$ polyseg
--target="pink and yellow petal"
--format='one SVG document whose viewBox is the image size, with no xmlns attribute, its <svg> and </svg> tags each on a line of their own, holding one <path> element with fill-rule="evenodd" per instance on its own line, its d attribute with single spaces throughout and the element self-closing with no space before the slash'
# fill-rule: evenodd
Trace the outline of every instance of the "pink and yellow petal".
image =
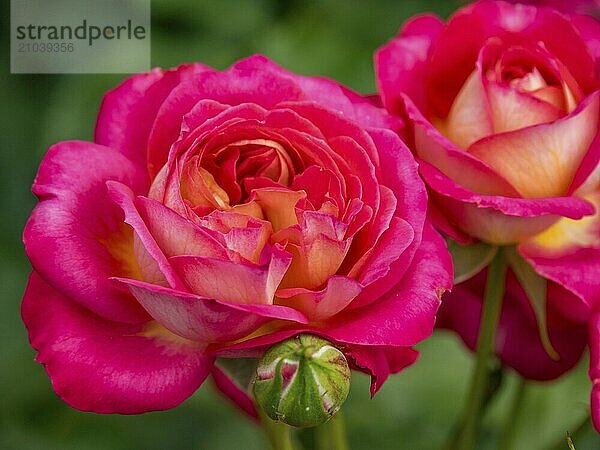
<svg viewBox="0 0 600 450">
<path fill-rule="evenodd" d="M 554 223 L 562 216 L 577 219 L 594 213 L 593 205 L 582 199 L 575 197 L 564 197 L 533 199 L 527 199 L 501 196 L 485 195 L 473 192 L 459 185 L 430 164 L 422 162 L 420 167 L 421 173 L 431 190 L 431 199 L 445 215 L 445 219 L 468 234 L 485 241 L 500 244 L 508 244 L 522 241 L 539 233 Z"/>
<path fill-rule="evenodd" d="M 123 221 L 123 214 L 109 198 L 105 184 L 107 180 L 118 180 L 138 191 L 144 190 L 146 174 L 117 151 L 96 144 L 77 141 L 67 141 L 51 147 L 42 162 L 32 189 L 40 200 L 26 225 L 23 237 L 25 248 L 34 268 L 56 289 L 98 314 L 108 319 L 130 322 L 137 322 L 147 319 L 146 315 L 128 293 L 110 283 L 109 276 L 135 276 L 139 268 L 133 257 L 133 236 Z"/>
<path fill-rule="evenodd" d="M 496 110 L 494 104 L 489 97 L 489 89 L 486 96 L 486 91 L 482 83 L 482 75 L 478 66 L 468 78 L 455 99 L 445 120 L 441 120 L 437 128 L 444 130 L 444 134 L 455 144 L 462 149 L 466 149 L 474 142 L 486 136 L 490 135 L 494 131 Z"/>
<path fill-rule="evenodd" d="M 178 289 L 184 289 L 185 286 L 168 262 L 167 258 L 152 235 L 146 224 L 140 215 L 135 205 L 135 198 L 132 191 L 126 186 L 118 182 L 112 181 L 108 181 L 107 186 L 109 195 L 113 202 L 121 208 L 125 217 L 124 219 L 125 223 L 129 224 L 134 231 L 134 252 L 140 271 L 140 275 L 143 280 L 164 286 L 168 286 Z"/>
<path fill-rule="evenodd" d="M 134 75 L 106 94 L 101 105 L 95 129 L 95 142 L 117 150 L 143 168 L 146 169 L 148 138 L 157 113 L 162 103 L 173 89 L 184 80 L 196 74 L 213 69 L 198 63 L 180 66 L 172 70 L 154 69 L 150 72 Z"/>
<path fill-rule="evenodd" d="M 239 261 L 236 262 L 200 256 L 176 256 L 168 259 L 192 292 L 202 297 L 209 298 L 229 303 L 273 305 L 274 295 L 291 262 L 290 254 L 276 247 L 265 248 L 259 264 Z"/>
<path fill-rule="evenodd" d="M 431 335 L 434 324 L 436 312 L 440 304 L 440 298 L 444 291 L 450 289 L 452 277 L 452 263 L 444 241 L 430 225 L 426 225 L 422 242 L 409 268 L 400 281 L 385 295 L 365 307 L 344 311 L 332 318 L 327 325 L 327 334 L 337 341 L 361 345 L 378 345 L 411 346 Z M 437 260 L 436 264 L 430 263 Z"/>
<path fill-rule="evenodd" d="M 184 338 L 206 344 L 235 340 L 250 334 L 262 325 L 271 320 L 277 319 L 303 323 L 307 322 L 306 318 L 296 310 L 284 306 L 253 304 L 229 304 L 211 299 L 134 280 L 117 279 L 127 287 L 141 304 L 156 321 L 173 333 Z"/>
<path fill-rule="evenodd" d="M 227 259 L 225 243 L 219 241 L 218 235 L 201 228 L 158 202 L 144 197 L 138 197 L 134 200 L 134 204 L 149 232 L 163 252 L 166 257 L 181 255 L 199 255 Z"/>
<path fill-rule="evenodd" d="M 312 322 L 318 322 L 323 321 L 333 316 L 343 310 L 362 290 L 361 284 L 350 278 L 343 276 L 334 275 L 329 278 L 325 287 L 319 291 L 315 291 L 304 288 L 291 288 L 278 290 L 276 294 L 280 304 L 289 306 L 301 312 Z"/>
<path fill-rule="evenodd" d="M 301 89 L 289 79 L 268 71 L 255 71 L 249 77 L 247 68 L 233 66 L 224 72 L 204 72 L 180 84 L 172 90 L 158 111 L 155 125 L 150 134 L 148 159 L 151 173 L 156 174 L 167 160 L 168 155 L 171 144 L 177 140 L 181 130 L 181 118 L 193 108 L 199 101 L 207 99 L 234 106 L 244 103 L 254 103 L 263 107 L 270 108 L 283 101 L 298 100 L 302 98 Z"/>
<path fill-rule="evenodd" d="M 562 256 L 575 253 L 577 250 L 586 248 L 593 249 L 600 249 L 600 215 L 599 211 L 600 203 L 600 194 L 599 192 L 582 197 L 594 206 L 596 211 L 593 215 L 587 216 L 576 220 L 564 217 L 540 233 L 521 243 L 520 250 L 528 255 L 535 257 L 552 257 L 559 258 Z"/>
<path fill-rule="evenodd" d="M 547 102 L 528 94 L 522 93 L 510 86 L 502 85 L 498 83 L 491 82 L 486 85 L 486 92 L 489 103 L 493 126 L 493 132 L 498 133 L 512 131 L 544 123 L 553 122 L 561 117 L 561 110 Z M 469 148 L 472 140 L 465 148 Z"/>
<path fill-rule="evenodd" d="M 543 42 L 548 51 L 573 71 L 572 75 L 585 94 L 591 93 L 598 84 L 593 58 L 580 34 L 572 22 L 564 15 L 549 8 L 538 8 L 522 5 L 513 5 L 503 2 L 489 2 L 475 2 L 460 10 L 449 19 L 432 48 L 429 65 L 429 100 L 433 105 L 438 116 L 443 117 L 447 114 L 454 99 L 471 72 L 480 49 L 488 38 L 495 37 L 511 42 L 518 36 L 518 42 L 535 44 Z"/>
<path fill-rule="evenodd" d="M 569 302 L 570 307 L 566 314 L 575 314 L 585 320 L 594 309 L 600 306 L 600 295 L 598 294 L 600 285 L 600 215 L 597 211 L 594 215 L 588 216 L 578 220 L 563 218 L 547 229 L 520 244 L 519 251 L 539 274 L 574 293 L 578 297 L 577 301 Z M 597 210 L 600 203 L 600 194 L 596 193 L 584 196 Z"/>
<path fill-rule="evenodd" d="M 567 195 L 569 188 L 576 173 L 597 133 L 600 108 L 599 95 L 595 93 L 587 99 L 570 115 L 553 123 L 537 125 L 515 131 L 498 134 L 477 142 L 469 148 L 469 153 L 486 162 L 511 183 L 523 197 L 532 198 L 557 197 Z"/>
<path fill-rule="evenodd" d="M 43 364 L 52 382 L 53 388 L 62 399 L 75 408 L 100 413 L 132 414 L 173 408 L 193 394 L 211 371 L 212 360 L 199 345 L 152 325 L 132 325 L 103 319 L 78 305 L 52 288 L 38 274 L 32 273 L 22 304 L 22 316 L 29 333 L 30 342 L 38 352 L 36 360 Z"/>
<path fill-rule="evenodd" d="M 418 111 L 410 99 L 405 97 L 406 112 L 411 121 L 413 128 L 413 146 L 416 157 L 436 167 L 446 175 L 464 187 L 473 191 L 492 195 L 515 196 L 519 195 L 513 186 L 502 176 L 487 164 L 453 144 L 449 139 L 444 136 L 428 121 L 423 117 L 422 113 Z"/>
</svg>

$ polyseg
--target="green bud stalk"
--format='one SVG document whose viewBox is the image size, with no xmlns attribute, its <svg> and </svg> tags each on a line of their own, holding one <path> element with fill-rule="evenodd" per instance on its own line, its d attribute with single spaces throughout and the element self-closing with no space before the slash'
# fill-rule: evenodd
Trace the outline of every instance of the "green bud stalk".
<svg viewBox="0 0 600 450">
<path fill-rule="evenodd" d="M 276 344 L 267 351 L 259 363 L 254 384 L 254 394 L 259 407 L 272 419 L 297 427 L 311 427 L 325 423 L 338 411 L 349 393 L 351 372 L 343 353 L 326 340 L 313 335 L 302 334 Z"/>
</svg>

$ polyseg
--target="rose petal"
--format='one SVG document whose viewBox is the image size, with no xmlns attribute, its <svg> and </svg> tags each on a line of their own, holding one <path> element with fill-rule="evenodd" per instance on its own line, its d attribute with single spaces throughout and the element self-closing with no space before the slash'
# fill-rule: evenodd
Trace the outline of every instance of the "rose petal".
<svg viewBox="0 0 600 450">
<path fill-rule="evenodd" d="M 360 260 L 358 268 L 360 272 L 351 271 L 349 276 L 357 279 L 362 285 L 366 286 L 365 296 L 370 296 L 375 299 L 389 290 L 398 280 L 408 264 L 411 260 L 406 261 L 397 268 L 394 265 L 407 249 L 415 240 L 415 233 L 412 227 L 404 220 L 395 217 L 392 220 L 389 227 L 383 234 L 371 251 L 366 254 L 364 264 Z M 387 280 L 387 283 L 381 282 L 374 286 L 372 284 L 389 274 L 392 270 L 392 266 L 394 276 Z"/>
<path fill-rule="evenodd" d="M 292 191 L 304 191 L 308 200 L 316 209 L 320 209 L 326 201 L 330 201 L 334 204 L 338 212 L 345 207 L 345 201 L 342 196 L 340 180 L 329 170 L 321 168 L 315 165 L 311 165 L 294 178 L 291 187 Z"/>
<path fill-rule="evenodd" d="M 116 280 L 127 286 L 131 292 L 154 319 L 170 331 L 187 339 L 204 343 L 222 342 L 237 339 L 249 334 L 268 321 L 274 319 L 287 320 L 302 323 L 307 323 L 306 318 L 296 310 L 284 306 L 272 305 L 248 304 L 227 304 L 219 301 L 134 280 L 122 279 Z"/>
<path fill-rule="evenodd" d="M 489 107 L 491 112 L 494 132 L 499 133 L 516 130 L 548 122 L 552 122 L 558 119 L 561 115 L 561 111 L 554 106 L 533 96 L 522 93 L 511 87 L 491 82 L 486 84 L 486 91 L 489 103 Z"/>
<path fill-rule="evenodd" d="M 387 130 L 380 129 L 378 130 L 370 129 L 369 132 L 377 147 L 380 154 L 381 166 L 381 180 L 394 194 L 396 198 L 396 215 L 406 221 L 413 229 L 414 237 L 409 247 L 402 252 L 402 256 L 394 263 L 394 277 L 400 278 L 410 263 L 421 242 L 427 204 L 427 194 L 418 172 L 418 166 L 413 162 L 409 150 L 403 142 Z"/>
<path fill-rule="evenodd" d="M 387 210 L 393 202 L 385 198 L 391 193 L 395 199 L 395 209 L 391 213 L 398 216 L 412 227 L 413 237 L 412 241 L 406 241 L 400 247 L 396 246 L 388 259 L 392 265 L 387 277 L 366 287 L 362 294 L 352 303 L 352 307 L 362 306 L 383 294 L 401 278 L 420 244 L 427 202 L 427 195 L 418 173 L 417 165 L 405 144 L 392 131 L 381 129 L 368 129 L 369 133 L 379 152 L 381 176 L 381 181 L 389 191 L 381 189 L 380 204 L 377 215 L 368 228 L 356 236 L 349 252 L 348 261 L 358 261 L 352 271 L 359 271 L 361 265 L 370 257 L 378 258 L 385 253 L 384 244 L 378 242 L 383 236 L 385 230 L 391 227 L 392 221 Z M 397 230 L 385 238 L 390 240 L 394 236 L 398 237 Z M 405 231 L 404 236 L 409 239 Z M 409 245 L 401 249 L 405 244 Z"/>
<path fill-rule="evenodd" d="M 563 218 L 551 227 L 519 245 L 519 252 L 533 267 L 542 276 L 564 287 L 579 297 L 579 302 L 568 302 L 570 313 L 576 313 L 582 320 L 586 320 L 591 310 L 600 305 L 600 296 L 599 292 L 600 282 L 600 215 L 597 211 L 593 216 L 589 216 L 579 220 L 574 220 Z M 600 203 L 600 194 L 585 197 L 597 207 Z"/>
<path fill-rule="evenodd" d="M 380 204 L 376 216 L 359 228 L 358 232 L 353 238 L 352 244 L 347 256 L 340 269 L 340 273 L 347 273 L 354 278 L 359 274 L 366 261 L 371 257 L 374 251 L 374 247 L 384 232 L 389 228 L 394 215 L 396 213 L 397 201 L 393 192 L 385 186 L 379 184 L 380 196 Z"/>
<path fill-rule="evenodd" d="M 594 213 L 594 208 L 590 203 L 577 197 L 567 197 L 532 199 L 525 199 L 477 194 L 461 187 L 434 167 L 422 161 L 420 169 L 423 177 L 432 190 L 431 198 L 451 222 L 455 226 L 484 241 L 502 244 L 515 243 L 534 236 L 550 226 L 562 216 L 577 219 Z"/>
<path fill-rule="evenodd" d="M 366 131 L 355 123 L 351 121 L 349 117 L 341 113 L 337 110 L 328 109 L 313 102 L 287 102 L 282 105 L 309 121 L 320 130 L 324 138 L 330 145 L 336 138 L 349 139 L 355 142 L 355 146 L 360 148 L 357 155 L 350 154 L 351 160 L 364 160 L 365 168 L 374 166 L 374 170 L 378 170 L 379 164 L 379 159 L 377 151 L 371 138 Z M 362 157 L 366 154 L 366 158 Z"/>
<path fill-rule="evenodd" d="M 298 100 L 302 98 L 302 90 L 288 78 L 284 78 L 273 72 L 263 71 L 252 71 L 239 66 L 234 66 L 224 72 L 204 72 L 180 84 L 174 88 L 159 109 L 149 140 L 149 149 L 148 158 L 151 174 L 157 173 L 166 161 L 171 144 L 176 141 L 181 129 L 182 118 L 187 113 L 201 100 L 208 99 L 233 106 L 243 103 L 254 103 L 266 108 L 271 108 L 283 101 Z"/>
<path fill-rule="evenodd" d="M 451 287 L 452 273 L 452 265 L 444 241 L 430 225 L 426 225 L 424 229 L 423 241 L 416 254 L 410 267 L 392 291 L 365 307 L 341 313 L 334 317 L 327 326 L 327 334 L 337 341 L 354 344 L 377 345 L 411 346 L 431 335 L 442 292 Z M 430 263 L 436 261 L 435 265 Z"/>
<path fill-rule="evenodd" d="M 189 209 L 182 197 L 181 181 L 186 158 L 181 154 L 194 155 L 192 151 L 199 152 L 211 173 L 215 178 L 219 186 L 226 190 L 231 202 L 236 203 L 241 200 L 241 191 L 235 176 L 236 165 L 239 154 L 235 157 L 230 158 L 218 165 L 208 158 L 210 151 L 214 152 L 227 147 L 247 130 L 249 137 L 255 137 L 260 134 L 257 129 L 260 121 L 264 120 L 266 111 L 258 105 L 244 103 L 239 105 L 225 108 L 218 102 L 202 100 L 185 116 L 182 128 L 186 129 L 170 148 L 169 163 L 159 172 L 152 186 L 150 197 L 162 202 L 182 215 L 191 217 L 195 214 L 189 214 Z M 196 114 L 202 115 L 205 120 L 190 132 L 187 130 L 188 124 L 185 120 L 193 121 L 197 119 Z M 237 130 L 234 125 L 239 127 L 246 130 Z M 160 153 L 153 154 L 158 158 Z"/>
<path fill-rule="evenodd" d="M 520 250 L 532 256 L 546 257 L 556 259 L 572 254 L 581 249 L 600 249 L 600 213 L 597 211 L 600 206 L 600 193 L 596 193 L 583 197 L 588 201 L 596 208 L 596 214 L 577 220 L 562 218 L 550 227 L 527 241 L 521 243 Z"/>
<path fill-rule="evenodd" d="M 454 145 L 444 136 L 428 121 L 424 118 L 421 112 L 417 109 L 409 98 L 404 97 L 406 112 L 413 126 L 414 149 L 417 157 L 433 165 L 461 185 L 470 190 L 481 193 L 517 197 L 518 193 L 505 178 L 500 175 L 492 168 L 482 161 Z"/>
<path fill-rule="evenodd" d="M 476 2 L 460 10 L 451 17 L 440 34 L 431 50 L 430 62 L 428 66 L 429 84 L 429 100 L 433 105 L 438 116 L 445 117 L 454 99 L 471 72 L 479 51 L 487 39 L 493 36 L 498 37 L 509 44 L 513 42 L 535 44 L 542 41 L 546 49 L 571 69 L 574 77 L 585 93 L 590 93 L 598 84 L 595 73 L 594 61 L 581 36 L 571 21 L 564 15 L 549 8 L 536 8 L 524 5 L 513 5 L 503 2 L 493 2 Z"/>
<path fill-rule="evenodd" d="M 570 21 L 574 24 L 587 45 L 596 65 L 596 76 L 600 71 L 600 25 L 596 17 L 593 17 L 587 14 L 570 14 L 569 17 Z"/>
<path fill-rule="evenodd" d="M 389 375 L 397 373 L 415 362 L 419 358 L 419 353 L 415 350 L 409 347 L 364 346 L 353 345 L 343 349 L 346 355 L 358 369 L 367 372 L 371 377 L 371 396 L 373 397 L 387 379 Z"/>
<path fill-rule="evenodd" d="M 215 365 L 212 372 L 212 376 L 216 387 L 237 406 L 244 412 L 254 419 L 258 419 L 258 413 L 254 404 L 254 400 L 247 391 L 238 386 L 229 376 L 217 366 Z"/>
<path fill-rule="evenodd" d="M 597 191 L 600 186 L 600 133 L 597 133 L 583 159 L 577 171 L 569 188 L 569 194 L 584 195 Z"/>
<path fill-rule="evenodd" d="M 524 95 L 532 98 L 533 102 L 528 102 L 526 98 L 521 99 L 524 104 L 532 104 L 538 115 L 552 115 L 552 110 L 546 107 L 554 105 L 558 110 L 557 112 L 565 111 L 569 114 L 583 100 L 584 94 L 568 68 L 554 55 L 547 50 L 542 42 L 513 41 L 494 38 L 488 40 L 480 51 L 478 61 L 482 74 L 487 74 L 483 79 L 484 85 L 500 85 L 512 90 L 517 94 L 522 90 Z M 517 66 L 527 74 L 520 74 L 520 78 L 506 80 L 503 74 L 506 70 L 513 72 Z M 524 119 L 531 121 L 535 114 L 527 114 L 527 109 L 515 107 L 515 114 L 522 114 Z M 536 104 L 535 100 L 540 100 L 549 104 L 544 108 L 544 103 Z M 510 117 L 502 117 L 503 120 L 511 120 Z"/>
<path fill-rule="evenodd" d="M 34 268 L 56 289 L 98 314 L 108 319 L 130 322 L 147 320 L 147 316 L 129 294 L 108 281 L 109 276 L 132 276 L 138 271 L 134 258 L 131 233 L 124 224 L 122 212 L 110 201 L 105 185 L 106 179 L 122 181 L 137 191 L 142 191 L 145 186 L 146 174 L 117 151 L 96 144 L 78 141 L 69 141 L 57 144 L 49 149 L 39 169 L 33 188 L 40 201 L 33 211 L 26 225 L 23 237 L 26 250 Z"/>
<path fill-rule="evenodd" d="M 385 110 L 375 106 L 361 95 L 341 85 L 337 81 L 319 77 L 308 77 L 295 74 L 284 69 L 261 55 L 255 55 L 235 63 L 235 68 L 252 72 L 265 70 L 271 73 L 293 81 L 302 91 L 304 98 L 315 105 L 322 105 L 331 110 L 338 111 L 351 120 L 355 121 L 363 126 L 376 126 L 396 129 L 401 125 L 401 121 L 387 114 Z M 328 126 L 324 122 L 318 125 Z"/>
<path fill-rule="evenodd" d="M 598 120 L 600 109 L 598 91 L 589 97 L 568 116 L 552 123 L 533 126 L 515 131 L 494 135 L 479 141 L 469 148 L 469 152 L 487 163 L 501 174 L 525 197 L 533 198 L 554 197 L 566 195 L 574 177 L 584 157 L 597 133 Z"/>
<path fill-rule="evenodd" d="M 115 88 L 105 94 L 100 108 L 95 131 L 95 142 L 118 150 L 141 167 L 146 168 L 148 139 L 153 122 L 162 103 L 176 85 L 198 73 L 213 70 L 207 66 L 197 63 L 180 66 L 172 70 L 153 69 L 152 71 L 132 76 Z"/>
<path fill-rule="evenodd" d="M 288 288 L 303 287 L 309 289 L 320 289 L 331 275 L 336 274 L 346 256 L 351 241 L 346 236 L 347 225 L 328 213 L 313 211 L 299 211 L 299 224 L 289 229 L 283 230 L 272 238 L 277 242 L 286 243 L 285 248 L 293 257 L 290 267 L 281 283 L 281 288 Z"/>
<path fill-rule="evenodd" d="M 458 94 L 454 101 L 447 117 L 443 124 L 446 136 L 459 147 L 466 150 L 472 143 L 486 136 L 492 134 L 494 124 L 492 121 L 496 113 L 494 104 L 488 104 L 488 99 L 482 83 L 482 76 L 480 67 L 478 66 L 467 79 Z"/>
<path fill-rule="evenodd" d="M 322 321 L 340 312 L 361 292 L 362 288 L 360 283 L 348 277 L 334 275 L 329 278 L 325 287 L 319 291 L 314 291 L 304 288 L 297 288 L 281 289 L 277 291 L 277 297 L 282 299 L 281 303 L 287 305 L 305 314 L 308 319 L 312 322 Z"/>
<path fill-rule="evenodd" d="M 198 256 L 176 256 L 169 260 L 185 282 L 193 292 L 203 297 L 219 300 L 229 303 L 258 304 L 268 305 L 273 303 L 274 294 L 291 262 L 291 255 L 275 246 L 269 252 L 266 248 L 260 265 L 250 263 L 227 261 Z"/>
<path fill-rule="evenodd" d="M 269 347 L 276 343 L 284 340 L 290 337 L 303 332 L 309 332 L 314 334 L 321 335 L 319 332 L 315 332 L 307 326 L 301 326 L 297 328 L 278 330 L 268 330 L 257 336 L 252 336 L 247 339 L 227 344 L 209 346 L 210 350 L 218 357 L 231 358 L 236 358 L 247 357 L 258 358 L 262 357 Z M 328 340 L 326 335 L 321 336 Z"/>
<path fill-rule="evenodd" d="M 375 67 L 379 91 L 386 109 L 395 114 L 401 113 L 403 108 L 400 94 L 404 93 L 412 99 L 421 111 L 428 113 L 426 94 L 427 59 L 432 45 L 439 35 L 443 27 L 442 21 L 436 16 L 429 14 L 424 14 L 411 19 L 405 23 L 398 35 L 375 53 Z"/>
<path fill-rule="evenodd" d="M 197 344 L 178 337 L 158 328 L 142 325 L 132 325 L 105 320 L 77 305 L 45 283 L 39 275 L 33 273 L 30 278 L 22 306 L 22 315 L 29 332 L 30 344 L 38 350 L 37 361 L 43 364 L 51 379 L 55 391 L 66 402 L 77 409 L 102 413 L 132 414 L 173 408 L 191 395 L 202 383 L 211 370 L 212 360 Z"/>
<path fill-rule="evenodd" d="M 345 163 L 345 167 L 339 160 L 338 165 L 344 168 L 343 173 L 349 173 L 360 180 L 361 187 L 362 191 L 361 200 L 376 211 L 380 202 L 379 191 L 377 188 L 377 177 L 379 170 L 375 167 L 374 162 L 363 147 L 359 146 L 357 142 L 348 137 L 337 137 L 329 140 L 328 143 L 334 155 Z"/>
<path fill-rule="evenodd" d="M 166 257 L 140 216 L 134 203 L 134 199 L 133 192 L 126 186 L 120 183 L 113 181 L 107 181 L 107 187 L 110 198 L 122 209 L 125 216 L 125 222 L 129 224 L 134 230 L 134 248 L 142 278 L 146 281 L 162 285 L 168 285 L 176 289 L 185 290 L 185 286 L 181 280 L 170 265 Z"/>
<path fill-rule="evenodd" d="M 274 233 L 297 224 L 298 220 L 296 213 L 296 205 L 299 200 L 306 198 L 306 193 L 299 191 L 293 191 L 285 189 L 274 189 L 276 188 L 267 189 L 263 188 L 253 192 L 250 201 L 255 201 L 260 207 L 266 220 L 271 223 Z"/>
<path fill-rule="evenodd" d="M 216 236 L 197 226 L 156 201 L 139 196 L 135 199 L 134 204 L 149 232 L 163 252 L 166 257 L 181 255 L 197 255 L 227 259 L 228 255 L 223 243 L 219 242 Z"/>
</svg>

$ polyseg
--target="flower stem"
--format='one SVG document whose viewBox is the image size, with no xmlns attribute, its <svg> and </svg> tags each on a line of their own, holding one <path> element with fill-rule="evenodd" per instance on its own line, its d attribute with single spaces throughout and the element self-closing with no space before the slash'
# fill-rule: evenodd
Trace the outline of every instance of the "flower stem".
<svg viewBox="0 0 600 450">
<path fill-rule="evenodd" d="M 504 295 L 506 268 L 504 253 L 500 249 L 494 257 L 488 270 L 483 309 L 478 338 L 475 369 L 472 377 L 471 386 L 465 412 L 462 432 L 460 436 L 458 448 L 462 450 L 474 450 L 476 438 L 482 414 L 481 410 L 487 388 L 487 379 L 488 367 L 494 347 L 496 333 L 500 316 L 502 301 Z"/>
<path fill-rule="evenodd" d="M 315 441 L 317 450 L 349 450 L 349 446 L 346 434 L 345 420 L 340 410 L 330 421 L 323 425 L 317 427 L 315 431 Z"/>
<path fill-rule="evenodd" d="M 291 432 L 291 427 L 281 422 L 275 422 L 259 410 L 259 412 L 262 425 L 268 438 L 273 450 L 294 450 Z"/>
<path fill-rule="evenodd" d="M 518 421 L 525 397 L 527 384 L 523 378 L 519 377 L 518 382 L 512 403 L 509 412 L 509 414 L 505 422 L 505 428 L 504 428 L 499 449 L 502 450 L 512 450 L 516 448 L 515 443 L 516 442 Z"/>
</svg>

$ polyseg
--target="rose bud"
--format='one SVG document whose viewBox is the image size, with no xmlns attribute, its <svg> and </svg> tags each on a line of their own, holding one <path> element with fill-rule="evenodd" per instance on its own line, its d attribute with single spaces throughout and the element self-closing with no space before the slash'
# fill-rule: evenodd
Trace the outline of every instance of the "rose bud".
<svg viewBox="0 0 600 450">
<path fill-rule="evenodd" d="M 338 411 L 349 393 L 351 373 L 344 354 L 329 342 L 317 336 L 306 334 L 302 334 L 277 344 L 270 348 L 261 359 L 257 369 L 257 375 L 254 385 L 255 398 L 261 408 L 271 419 L 298 427 L 310 427 L 325 423 Z"/>
</svg>

